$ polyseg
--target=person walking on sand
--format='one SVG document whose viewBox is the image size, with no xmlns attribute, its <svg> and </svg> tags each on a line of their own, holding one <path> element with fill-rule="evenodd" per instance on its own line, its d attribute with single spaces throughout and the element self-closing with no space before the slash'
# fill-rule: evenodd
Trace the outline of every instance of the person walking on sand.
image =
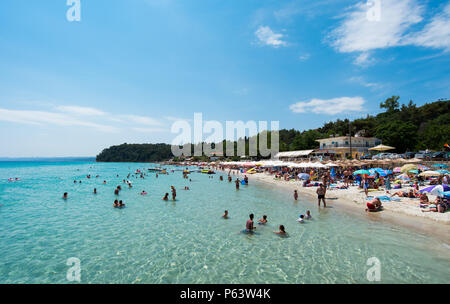
<svg viewBox="0 0 450 304">
<path fill-rule="evenodd" d="M 316 192 L 318 196 L 318 204 L 319 208 L 320 206 L 321 199 L 323 202 L 324 207 L 326 207 L 326 203 L 325 199 L 326 189 L 323 184 L 320 184 L 319 188 L 316 191 Z"/>
</svg>

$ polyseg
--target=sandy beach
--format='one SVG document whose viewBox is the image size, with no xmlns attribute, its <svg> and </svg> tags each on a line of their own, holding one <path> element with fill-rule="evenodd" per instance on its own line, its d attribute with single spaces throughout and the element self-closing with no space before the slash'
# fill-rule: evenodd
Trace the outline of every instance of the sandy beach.
<svg viewBox="0 0 450 304">
<path fill-rule="evenodd" d="M 365 212 L 367 199 L 363 191 L 356 186 L 353 186 L 348 189 L 328 189 L 326 195 L 327 206 L 339 209 L 362 216 L 367 216 L 374 220 L 384 220 L 390 223 L 418 231 L 429 235 L 433 235 L 447 244 L 450 244 L 450 213 L 422 212 L 417 199 L 401 198 L 397 201 L 383 201 L 383 211 L 374 213 L 369 213 Z M 274 176 L 266 173 L 257 173 L 248 175 L 249 181 L 256 181 L 277 187 L 282 187 L 293 193 L 294 189 L 298 191 L 300 198 L 305 195 L 316 203 L 317 195 L 316 193 L 317 187 L 303 187 L 301 181 L 287 181 L 274 179 Z M 369 196 L 390 196 L 385 190 L 369 192 Z M 429 195 L 430 200 L 435 200 L 435 196 Z M 409 187 L 402 190 L 409 189 Z"/>
</svg>

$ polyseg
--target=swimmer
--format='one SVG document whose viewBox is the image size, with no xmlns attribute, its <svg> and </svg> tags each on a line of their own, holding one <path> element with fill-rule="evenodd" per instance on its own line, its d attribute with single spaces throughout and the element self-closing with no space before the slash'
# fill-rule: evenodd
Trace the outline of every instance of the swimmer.
<svg viewBox="0 0 450 304">
<path fill-rule="evenodd" d="M 125 207 L 125 203 L 124 205 L 121 199 L 119 202 L 119 206 L 120 208 Z"/>
<path fill-rule="evenodd" d="M 67 200 L 68 196 L 68 193 L 66 192 L 64 193 L 62 198 L 65 200 Z"/>
<path fill-rule="evenodd" d="M 105 179 L 103 182 L 103 184 L 106 184 L 107 183 Z"/>
<path fill-rule="evenodd" d="M 119 189 L 116 188 L 114 191 L 114 193 L 116 196 L 119 195 Z"/>
<path fill-rule="evenodd" d="M 113 207 L 116 208 L 120 207 L 119 206 L 119 203 L 117 199 L 114 201 Z"/>
<path fill-rule="evenodd" d="M 97 189 L 95 187 L 93 193 L 96 194 L 97 194 Z"/>
<path fill-rule="evenodd" d="M 280 225 L 279 227 L 279 231 L 274 231 L 275 234 L 282 235 L 286 235 L 286 233 L 284 225 Z"/>
<path fill-rule="evenodd" d="M 251 232 L 257 228 L 255 227 L 254 226 L 254 221 L 253 223 L 254 214 L 250 214 L 249 216 L 249 220 L 247 220 L 246 225 L 246 230 L 247 232 Z"/>
<path fill-rule="evenodd" d="M 186 186 L 185 186 L 184 190 L 190 190 L 190 188 Z"/>
<path fill-rule="evenodd" d="M 143 190 L 140 194 L 141 195 L 146 195 L 148 193 Z"/>
<path fill-rule="evenodd" d="M 305 216 L 304 215 L 300 215 L 298 219 L 297 218 L 297 222 L 302 223 L 304 223 L 304 220 Z"/>
<path fill-rule="evenodd" d="M 168 201 L 166 200 L 170 199 L 167 197 L 169 197 L 169 193 L 166 193 L 162 200 Z"/>
<path fill-rule="evenodd" d="M 267 219 L 267 215 L 263 215 L 263 216 L 260 220 L 259 218 L 258 224 L 266 224 L 268 222 Z"/>
<path fill-rule="evenodd" d="M 294 190 L 294 200 L 298 200 L 298 194 L 297 190 Z"/>
<path fill-rule="evenodd" d="M 308 211 L 307 209 L 305 218 L 308 219 L 312 219 L 311 213 L 309 209 Z"/>
<path fill-rule="evenodd" d="M 225 219 L 228 219 L 228 210 L 225 210 L 223 215 L 221 216 Z"/>
</svg>

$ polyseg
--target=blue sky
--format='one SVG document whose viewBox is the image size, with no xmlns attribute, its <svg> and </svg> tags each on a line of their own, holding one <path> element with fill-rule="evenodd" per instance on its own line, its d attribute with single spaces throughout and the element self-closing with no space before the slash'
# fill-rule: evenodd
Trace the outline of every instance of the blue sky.
<svg viewBox="0 0 450 304">
<path fill-rule="evenodd" d="M 333 0 L 298 1 L 254 0 L 239 1 L 211 0 L 81 0 L 81 21 L 69 22 L 65 16 L 69 7 L 64 0 L 1 0 L 0 6 L 0 156 L 93 156 L 109 145 L 125 143 L 170 142 L 177 135 L 170 132 L 171 125 L 175 119 L 192 119 L 195 112 L 202 112 L 204 120 L 280 121 L 280 128 L 311 129 L 338 118 L 355 118 L 378 113 L 380 102 L 393 95 L 399 95 L 405 104 L 411 99 L 419 105 L 450 96 L 450 5 L 448 1 L 380 0 L 380 15 L 376 9 L 378 2 Z"/>
</svg>

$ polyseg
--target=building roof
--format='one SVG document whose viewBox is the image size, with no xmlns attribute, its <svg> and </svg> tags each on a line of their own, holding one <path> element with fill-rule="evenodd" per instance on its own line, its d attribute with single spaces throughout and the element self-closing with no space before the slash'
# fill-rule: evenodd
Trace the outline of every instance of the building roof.
<svg viewBox="0 0 450 304">
<path fill-rule="evenodd" d="M 298 151 L 292 151 L 284 152 L 280 152 L 275 155 L 275 158 L 286 157 L 293 157 L 306 156 L 312 153 L 315 150 L 300 150 Z"/>
<path fill-rule="evenodd" d="M 350 137 L 348 136 L 338 136 L 336 137 L 332 137 L 320 139 L 316 140 L 316 141 L 320 142 L 321 141 L 337 139 L 337 140 L 342 139 L 347 139 Z M 378 140 L 378 138 L 372 137 L 352 136 L 352 140 L 355 139 L 368 139 L 366 140 L 373 139 Z"/>
</svg>

